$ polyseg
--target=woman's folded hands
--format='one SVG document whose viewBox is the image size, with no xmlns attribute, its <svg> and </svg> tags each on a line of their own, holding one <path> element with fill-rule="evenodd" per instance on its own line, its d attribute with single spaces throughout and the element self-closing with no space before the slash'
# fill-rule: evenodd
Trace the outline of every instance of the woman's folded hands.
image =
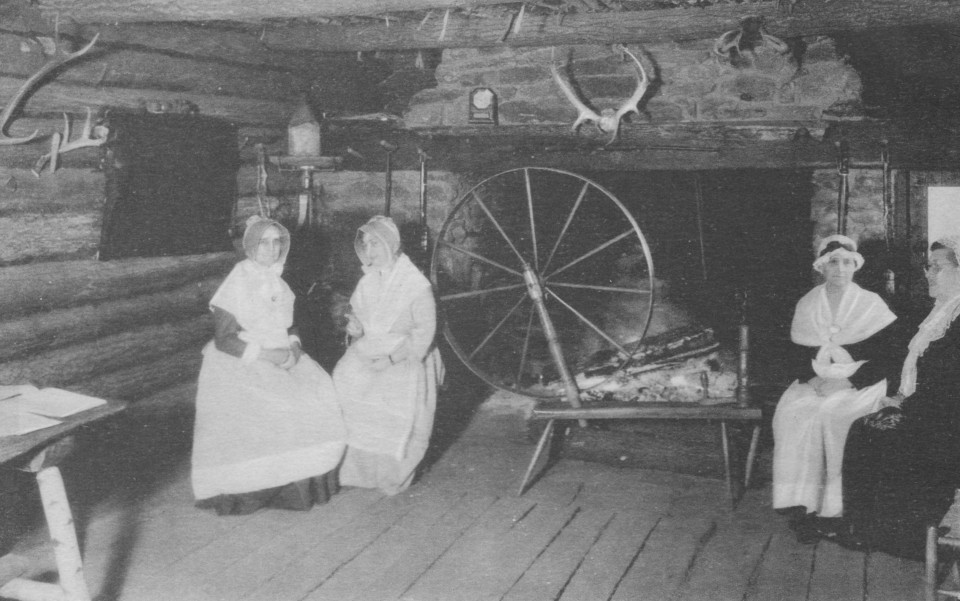
<svg viewBox="0 0 960 601">
<path fill-rule="evenodd" d="M 820 376 L 816 376 L 809 381 L 815 390 L 818 396 L 825 397 L 836 392 L 853 388 L 851 382 L 846 378 L 824 378 Z"/>
<path fill-rule="evenodd" d="M 362 324 L 356 316 L 352 313 L 347 313 L 346 316 L 347 321 L 346 322 L 345 331 L 350 337 L 355 339 L 363 336 L 364 330 Z"/>
<path fill-rule="evenodd" d="M 294 342 L 287 348 L 261 349 L 260 358 L 273 364 L 278 367 L 288 370 L 296 365 L 302 353 L 302 349 L 299 342 Z"/>
</svg>

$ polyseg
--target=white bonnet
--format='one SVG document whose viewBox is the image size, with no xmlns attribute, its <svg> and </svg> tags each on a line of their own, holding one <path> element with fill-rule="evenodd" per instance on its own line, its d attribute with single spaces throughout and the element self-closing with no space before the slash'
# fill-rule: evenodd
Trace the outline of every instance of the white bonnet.
<svg viewBox="0 0 960 601">
<path fill-rule="evenodd" d="M 817 257 L 813 264 L 815 270 L 822 273 L 825 265 L 833 256 L 840 256 L 852 258 L 855 265 L 855 269 L 858 270 L 864 265 L 864 258 L 857 250 L 857 243 L 852 239 L 844 235 L 837 234 L 826 237 L 822 240 L 818 246 Z"/>
</svg>

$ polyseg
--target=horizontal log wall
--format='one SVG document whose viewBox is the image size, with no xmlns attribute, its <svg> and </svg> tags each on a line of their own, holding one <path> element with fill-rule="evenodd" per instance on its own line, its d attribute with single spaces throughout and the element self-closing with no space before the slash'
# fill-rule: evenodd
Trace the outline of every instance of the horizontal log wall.
<svg viewBox="0 0 960 601">
<path fill-rule="evenodd" d="M 207 302 L 237 258 L 233 252 L 193 256 L 133 259 L 104 262 L 82 260 L 38 263 L 0 268 L 0 337 L 5 343 L 0 353 L 0 383 L 30 382 L 40 386 L 56 386 L 134 402 L 160 394 L 169 403 L 170 399 L 160 393 L 169 389 L 183 390 L 195 383 L 201 359 L 201 347 L 212 338 L 213 328 Z"/>
</svg>

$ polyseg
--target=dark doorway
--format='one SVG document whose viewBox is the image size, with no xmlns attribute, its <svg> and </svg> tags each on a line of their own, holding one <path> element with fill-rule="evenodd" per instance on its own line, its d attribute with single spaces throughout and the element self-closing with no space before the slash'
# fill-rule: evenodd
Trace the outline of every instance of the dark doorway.
<svg viewBox="0 0 960 601">
<path fill-rule="evenodd" d="M 232 249 L 232 244 L 228 233 L 236 197 L 239 156 L 236 126 L 218 119 L 191 114 L 120 114 L 109 117 L 111 138 L 107 148 L 106 173 L 107 198 L 99 254 L 101 260 L 138 256 L 160 256 L 196 254 Z"/>
</svg>

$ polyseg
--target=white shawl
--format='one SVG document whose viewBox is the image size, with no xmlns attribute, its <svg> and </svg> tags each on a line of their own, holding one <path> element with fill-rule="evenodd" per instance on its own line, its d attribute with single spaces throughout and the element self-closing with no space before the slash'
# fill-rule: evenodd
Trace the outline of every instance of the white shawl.
<svg viewBox="0 0 960 601">
<path fill-rule="evenodd" d="M 350 303 L 354 313 L 363 326 L 363 335 L 356 343 L 358 352 L 371 358 L 386 355 L 396 350 L 405 338 L 405 334 L 391 332 L 393 326 L 418 296 L 431 287 L 430 283 L 406 255 L 401 253 L 392 270 L 384 274 L 372 268 L 364 267 L 365 275 L 361 278 L 351 298 Z"/>
<path fill-rule="evenodd" d="M 240 337 L 243 341 L 257 344 L 263 348 L 285 348 L 289 346 L 288 328 L 292 327 L 295 296 L 287 284 L 280 278 L 284 265 L 280 261 L 269 267 L 262 266 L 247 258 L 238 263 L 229 274 L 210 301 L 211 307 L 216 306 L 232 314 L 242 329 Z"/>
<path fill-rule="evenodd" d="M 923 355 L 930 343 L 943 337 L 953 321 L 960 313 L 960 294 L 943 302 L 937 301 L 930 313 L 919 326 L 918 331 L 908 344 L 909 351 L 902 368 L 900 388 L 899 392 L 907 397 L 915 392 L 917 380 L 917 360 Z"/>
<path fill-rule="evenodd" d="M 796 308 L 791 330 L 791 339 L 797 344 L 819 348 L 816 358 L 812 361 L 814 370 L 819 376 L 827 378 L 846 378 L 852 376 L 865 361 L 855 361 L 842 346 L 860 342 L 872 336 L 893 322 L 897 318 L 879 296 L 851 282 L 844 290 L 836 315 L 832 313 L 824 285 L 817 286 L 800 299 Z"/>
</svg>

